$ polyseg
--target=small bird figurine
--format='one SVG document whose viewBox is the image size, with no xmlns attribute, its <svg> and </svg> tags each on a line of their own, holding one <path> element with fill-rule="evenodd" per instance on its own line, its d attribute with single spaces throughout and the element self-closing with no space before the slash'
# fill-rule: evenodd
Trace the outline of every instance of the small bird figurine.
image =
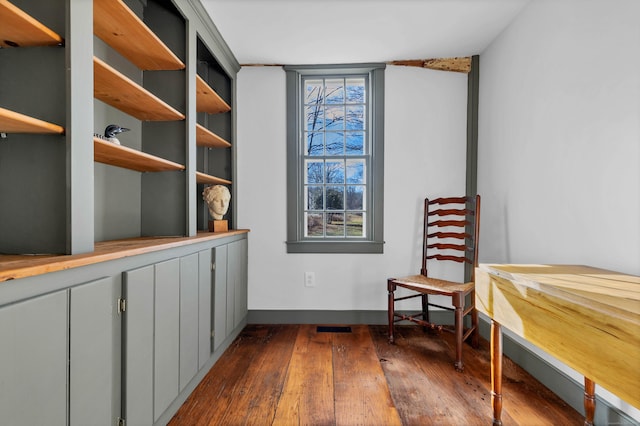
<svg viewBox="0 0 640 426">
<path fill-rule="evenodd" d="M 114 124 L 110 124 L 105 128 L 104 135 L 106 139 L 107 140 L 116 144 L 120 145 L 120 142 L 116 136 L 117 134 L 128 131 L 131 129 L 121 127 L 121 126 Z"/>
</svg>

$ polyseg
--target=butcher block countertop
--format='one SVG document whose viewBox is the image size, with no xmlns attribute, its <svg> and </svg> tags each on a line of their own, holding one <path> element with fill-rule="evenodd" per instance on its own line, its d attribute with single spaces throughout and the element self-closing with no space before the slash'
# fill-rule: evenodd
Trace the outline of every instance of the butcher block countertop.
<svg viewBox="0 0 640 426">
<path fill-rule="evenodd" d="M 93 264 L 133 256 L 189 245 L 207 241 L 247 233 L 249 230 L 231 230 L 223 233 L 199 232 L 195 237 L 143 237 L 119 240 L 100 242 L 95 243 L 94 252 L 72 255 L 53 255 L 49 254 L 35 255 L 0 255 L 0 282 L 39 275 Z"/>
</svg>

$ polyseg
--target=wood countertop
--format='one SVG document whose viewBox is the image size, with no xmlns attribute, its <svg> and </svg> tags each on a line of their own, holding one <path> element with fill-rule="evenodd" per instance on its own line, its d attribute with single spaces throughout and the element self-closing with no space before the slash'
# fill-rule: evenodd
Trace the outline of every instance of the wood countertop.
<svg viewBox="0 0 640 426">
<path fill-rule="evenodd" d="M 0 282 L 44 274 L 132 256 L 189 245 L 201 242 L 242 234 L 249 232 L 248 230 L 232 230 L 222 233 L 199 232 L 195 237 L 143 237 L 119 240 L 100 242 L 95 243 L 94 252 L 72 255 L 53 255 L 49 254 L 35 255 L 0 255 Z"/>
</svg>

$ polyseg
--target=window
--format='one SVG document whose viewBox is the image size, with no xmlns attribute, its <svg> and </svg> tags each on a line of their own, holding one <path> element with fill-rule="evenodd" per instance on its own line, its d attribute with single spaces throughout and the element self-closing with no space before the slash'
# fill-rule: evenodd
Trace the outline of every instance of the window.
<svg viewBox="0 0 640 426">
<path fill-rule="evenodd" d="M 291 253 L 383 253 L 383 150 L 384 64 L 311 66 L 286 66 L 287 80 L 287 220 L 288 228 L 287 251 Z"/>
</svg>

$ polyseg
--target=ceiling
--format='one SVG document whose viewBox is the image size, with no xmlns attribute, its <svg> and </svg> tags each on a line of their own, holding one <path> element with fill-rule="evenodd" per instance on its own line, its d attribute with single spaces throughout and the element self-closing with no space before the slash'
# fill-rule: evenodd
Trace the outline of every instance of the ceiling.
<svg viewBox="0 0 640 426">
<path fill-rule="evenodd" d="M 505 28 L 530 0 L 200 0 L 241 64 L 318 64 L 384 62 L 395 60 L 441 58 L 480 54 L 500 32 Z"/>
</svg>

